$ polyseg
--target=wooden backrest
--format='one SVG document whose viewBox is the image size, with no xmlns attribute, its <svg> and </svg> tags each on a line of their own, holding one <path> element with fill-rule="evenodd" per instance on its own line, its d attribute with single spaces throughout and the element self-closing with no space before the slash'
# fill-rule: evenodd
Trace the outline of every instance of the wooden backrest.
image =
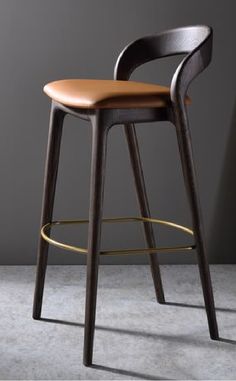
<svg viewBox="0 0 236 381">
<path fill-rule="evenodd" d="M 171 85 L 171 94 L 173 102 L 176 97 L 184 97 L 190 82 L 202 71 L 207 67 L 211 60 L 212 50 L 212 37 L 213 33 L 211 28 L 207 26 L 200 25 L 196 26 L 190 26 L 173 29 L 163 32 L 157 35 L 144 37 L 137 40 L 126 46 L 119 56 L 116 63 L 114 73 L 114 79 L 119 80 L 128 80 L 135 69 L 141 65 L 159 58 L 175 55 L 186 54 L 185 58 L 182 60 L 174 74 Z"/>
</svg>

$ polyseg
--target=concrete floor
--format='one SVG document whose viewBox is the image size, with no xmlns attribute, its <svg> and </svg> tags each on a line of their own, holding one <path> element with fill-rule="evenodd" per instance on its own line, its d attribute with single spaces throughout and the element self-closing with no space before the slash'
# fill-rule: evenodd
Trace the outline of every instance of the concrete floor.
<svg viewBox="0 0 236 381">
<path fill-rule="evenodd" d="M 43 319 L 39 321 L 31 320 L 31 313 L 35 271 L 35 267 L 0 267 L 0 379 L 33 380 L 93 380 L 144 379 L 148 380 L 165 379 L 203 379 L 212 380 L 220 379 L 231 380 L 236 378 L 236 266 L 224 265 L 211 267 L 221 340 L 216 343 L 209 338 L 198 273 L 196 266 L 162 266 L 162 272 L 167 304 L 162 306 L 156 303 L 148 266 L 101 266 L 100 271 L 96 329 L 93 368 L 86 368 L 82 364 L 85 279 L 85 268 L 81 266 L 52 266 L 48 268 L 43 309 Z"/>
</svg>

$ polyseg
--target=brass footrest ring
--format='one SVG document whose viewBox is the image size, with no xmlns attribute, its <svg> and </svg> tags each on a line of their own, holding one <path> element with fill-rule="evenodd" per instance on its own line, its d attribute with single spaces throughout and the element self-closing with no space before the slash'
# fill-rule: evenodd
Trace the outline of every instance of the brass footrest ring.
<svg viewBox="0 0 236 381">
<path fill-rule="evenodd" d="M 41 230 L 41 235 L 44 240 L 53 245 L 60 248 L 78 253 L 85 254 L 89 253 L 87 249 L 63 243 L 54 239 L 50 238 L 47 232 L 50 231 L 53 226 L 60 225 L 67 225 L 84 224 L 89 222 L 89 220 L 62 220 L 50 222 L 44 225 Z M 120 255 L 145 254 L 161 252 L 170 252 L 190 250 L 195 249 L 195 245 L 187 245 L 185 246 L 164 247 L 146 248 L 122 249 L 116 250 L 112 250 L 100 251 L 100 255 Z M 182 231 L 190 235 L 194 235 L 193 231 L 190 229 L 181 225 L 176 224 L 172 222 L 152 218 L 140 217 L 120 217 L 118 218 L 107 218 L 102 220 L 102 222 L 107 223 L 135 222 L 146 222 L 159 224 L 168 226 Z"/>
</svg>

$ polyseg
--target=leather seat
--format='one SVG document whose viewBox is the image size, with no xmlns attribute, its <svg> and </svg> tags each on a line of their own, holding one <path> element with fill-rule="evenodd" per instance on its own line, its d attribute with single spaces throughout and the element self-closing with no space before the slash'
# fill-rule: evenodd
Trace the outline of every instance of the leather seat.
<svg viewBox="0 0 236 381">
<path fill-rule="evenodd" d="M 160 107 L 167 107 L 170 103 L 170 91 L 168 87 L 161 86 L 153 84 L 130 81 L 104 80 L 71 79 L 61 80 L 49 83 L 44 87 L 44 91 L 49 97 L 58 102 L 67 106 L 75 108 L 97 109 L 108 108 L 131 108 Z M 189 103 L 189 98 L 187 98 L 185 102 Z"/>
</svg>

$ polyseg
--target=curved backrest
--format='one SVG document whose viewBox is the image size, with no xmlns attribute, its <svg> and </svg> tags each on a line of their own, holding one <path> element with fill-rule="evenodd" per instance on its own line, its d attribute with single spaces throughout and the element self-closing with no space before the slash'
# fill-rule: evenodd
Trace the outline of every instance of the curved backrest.
<svg viewBox="0 0 236 381">
<path fill-rule="evenodd" d="M 190 26 L 169 30 L 154 36 L 146 36 L 135 41 L 130 44 L 122 51 L 117 60 L 114 73 L 114 79 L 119 80 L 128 80 L 133 71 L 142 64 L 160 58 L 174 55 L 187 54 L 178 67 L 173 77 L 171 87 L 171 96 L 173 101 L 178 97 L 184 96 L 190 83 L 194 77 L 202 71 L 211 62 L 212 46 L 212 29 L 207 26 L 200 25 L 198 26 Z"/>
</svg>

